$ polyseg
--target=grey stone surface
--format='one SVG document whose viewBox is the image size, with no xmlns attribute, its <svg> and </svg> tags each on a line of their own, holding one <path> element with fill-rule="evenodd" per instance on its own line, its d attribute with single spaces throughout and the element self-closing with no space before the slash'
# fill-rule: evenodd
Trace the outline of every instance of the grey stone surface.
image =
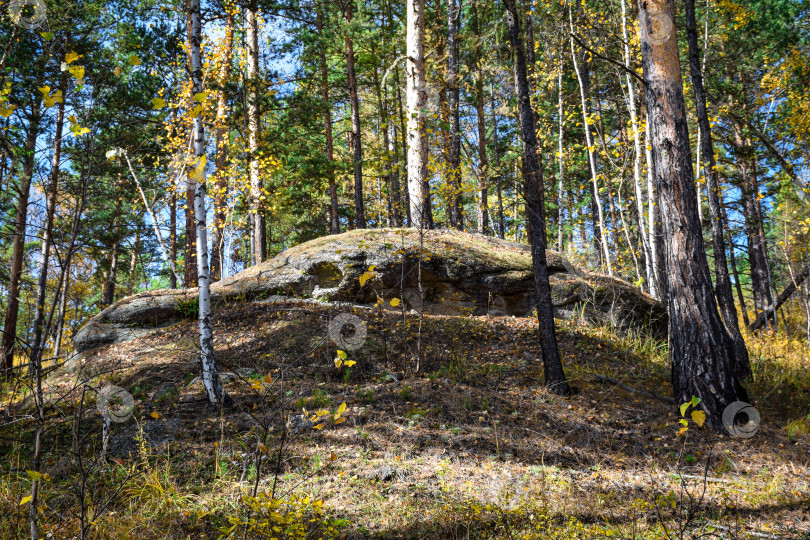
<svg viewBox="0 0 810 540">
<path fill-rule="evenodd" d="M 450 231 L 428 231 L 421 235 L 414 229 L 356 230 L 313 240 L 287 250 L 272 259 L 211 285 L 213 307 L 247 301 L 281 301 L 290 297 L 369 305 L 375 303 L 378 294 L 389 299 L 401 295 L 406 309 L 437 315 L 462 316 L 488 314 L 492 316 L 529 316 L 536 305 L 530 247 L 486 236 Z M 644 329 L 659 337 L 666 336 L 666 313 L 660 303 L 623 280 L 592 273 L 576 267 L 558 252 L 548 250 L 547 255 L 555 316 L 563 319 L 582 315 L 585 319 L 615 324 L 618 329 Z M 187 317 L 197 289 L 148 291 L 118 301 L 90 320 L 73 339 L 78 352 L 134 338 Z M 361 288 L 360 277 L 373 265 L 375 276 Z M 422 294 L 418 289 L 421 274 Z"/>
</svg>

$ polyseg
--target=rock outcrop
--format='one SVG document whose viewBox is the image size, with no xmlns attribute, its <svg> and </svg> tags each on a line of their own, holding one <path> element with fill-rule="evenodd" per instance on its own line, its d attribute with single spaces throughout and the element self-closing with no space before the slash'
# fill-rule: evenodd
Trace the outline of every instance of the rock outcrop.
<svg viewBox="0 0 810 540">
<path fill-rule="evenodd" d="M 211 289 L 214 309 L 226 303 L 294 297 L 372 305 L 379 298 L 401 298 L 407 308 L 431 314 L 456 315 L 528 316 L 537 304 L 529 246 L 484 236 L 452 231 L 428 231 L 422 234 L 412 228 L 353 231 L 310 241 L 289 249 L 270 260 L 242 271 L 213 285 Z M 658 337 L 666 336 L 666 315 L 662 305 L 627 282 L 578 269 L 558 252 L 547 251 L 555 316 L 569 319 L 579 315 L 585 319 L 613 323 L 617 328 L 645 330 Z M 80 352 L 103 345 L 131 339 L 194 314 L 196 289 L 147 291 L 118 301 L 90 320 L 75 336 L 76 351 Z"/>
</svg>

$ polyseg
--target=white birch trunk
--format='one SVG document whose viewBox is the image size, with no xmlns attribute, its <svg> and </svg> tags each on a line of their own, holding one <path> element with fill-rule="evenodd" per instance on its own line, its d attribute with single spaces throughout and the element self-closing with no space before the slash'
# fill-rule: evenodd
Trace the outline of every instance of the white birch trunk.
<svg viewBox="0 0 810 540">
<path fill-rule="evenodd" d="M 265 219 L 261 213 L 262 199 L 262 184 L 260 176 L 260 165 L 258 157 L 259 120 L 258 91 L 258 23 L 255 9 L 246 9 L 247 66 L 248 96 L 248 143 L 250 155 L 249 166 L 249 172 L 251 195 L 251 210 L 253 217 L 254 264 L 258 264 L 266 260 Z"/>
<path fill-rule="evenodd" d="M 158 221 L 154 212 L 148 201 L 137 176 L 135 173 L 127 153 L 121 149 L 120 151 L 127 161 L 128 167 L 135 182 L 147 211 L 151 218 L 155 234 L 164 259 L 168 262 L 171 272 L 182 288 L 183 281 L 177 271 L 174 261 L 170 255 L 168 250 L 165 245 Z"/>
<path fill-rule="evenodd" d="M 605 223 L 597 179 L 597 174 L 594 154 L 593 149 L 594 145 L 588 121 L 586 97 L 574 47 L 573 36 L 570 40 L 572 59 L 579 86 L 582 110 L 590 170 L 593 183 L 595 201 L 597 208 L 598 217 L 603 254 L 609 276 L 613 276 L 612 266 L 608 246 L 607 237 L 605 231 Z M 569 9 L 569 19 L 570 29 L 573 34 L 573 25 L 571 12 Z"/>
<path fill-rule="evenodd" d="M 648 214 L 648 229 L 649 241 L 648 241 L 652 263 L 652 270 L 655 277 L 653 281 L 656 285 L 655 291 L 650 292 L 652 296 L 659 299 L 661 298 L 661 290 L 658 278 L 658 253 L 657 238 L 655 232 L 655 215 L 656 211 L 655 207 L 654 176 L 654 167 L 652 159 L 652 150 L 650 144 L 650 138 L 649 121 L 645 121 L 645 156 L 647 168 L 647 192 Z"/>
<path fill-rule="evenodd" d="M 411 214 L 411 226 L 422 229 L 429 227 L 428 212 L 427 174 L 428 150 L 425 126 L 426 87 L 424 52 L 424 35 L 425 31 L 424 8 L 424 0 L 407 0 L 407 51 L 406 72 L 407 84 L 406 88 L 408 112 L 407 127 L 408 158 L 407 162 L 409 199 Z"/>
<path fill-rule="evenodd" d="M 196 225 L 196 237 L 199 313 L 200 358 L 202 373 L 202 378 L 210 403 L 219 404 L 223 397 L 223 390 L 215 363 L 210 314 L 211 309 L 205 200 L 206 189 L 205 178 L 205 154 L 204 128 L 201 116 L 197 115 L 194 119 L 193 140 L 196 161 L 194 169 L 194 214 Z M 203 92 L 202 76 L 200 0 L 190 0 L 189 5 L 192 26 L 191 41 L 192 79 L 193 95 Z M 192 174 L 188 180 L 192 182 Z"/>
<path fill-rule="evenodd" d="M 634 83 L 633 78 L 629 72 L 625 72 L 626 83 L 628 90 L 628 105 L 633 131 L 634 153 L 634 187 L 636 202 L 636 208 L 642 241 L 642 248 L 645 255 L 645 268 L 647 289 L 652 295 L 656 287 L 655 274 L 652 265 L 652 260 L 649 241 L 646 230 L 644 212 L 644 197 L 641 187 L 641 141 Z M 621 0 L 622 18 L 622 27 L 624 46 L 624 62 L 627 70 L 632 70 L 631 56 L 627 26 L 627 9 L 625 0 Z M 630 243 L 631 249 L 634 244 Z"/>
</svg>

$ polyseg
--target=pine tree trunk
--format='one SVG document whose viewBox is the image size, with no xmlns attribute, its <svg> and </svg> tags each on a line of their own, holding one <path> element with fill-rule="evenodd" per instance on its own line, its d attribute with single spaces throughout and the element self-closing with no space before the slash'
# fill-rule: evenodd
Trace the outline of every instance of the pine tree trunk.
<svg viewBox="0 0 810 540">
<path fill-rule="evenodd" d="M 354 187 L 355 227 L 362 230 L 367 226 L 366 222 L 363 195 L 363 183 L 361 129 L 358 91 L 355 68 L 354 47 L 351 28 L 353 5 L 353 0 L 349 0 L 346 7 L 345 17 L 348 27 L 346 35 L 346 54 L 348 85 L 350 100 L 352 125 L 351 144 L 353 155 Z"/>
<path fill-rule="evenodd" d="M 499 239 L 505 239 L 505 225 L 502 186 L 503 176 L 500 165 L 498 129 L 497 112 L 495 106 L 495 98 L 494 85 L 490 81 L 490 94 L 493 130 L 493 142 L 494 168 L 497 175 L 496 180 L 497 208 L 497 223 L 498 227 L 497 232 Z"/>
<path fill-rule="evenodd" d="M 227 11 L 222 56 L 222 64 L 219 75 L 217 94 L 216 128 L 216 181 L 214 185 L 214 207 L 212 233 L 211 266 L 211 282 L 218 281 L 222 278 L 224 262 L 223 252 L 224 242 L 224 229 L 226 221 L 228 190 L 227 159 L 228 140 L 227 113 L 227 95 L 225 87 L 230 77 L 235 25 L 235 19 L 232 11 Z"/>
<path fill-rule="evenodd" d="M 426 134 L 426 119 L 425 110 L 427 98 L 426 89 L 424 48 L 425 23 L 424 14 L 425 5 L 424 0 L 407 0 L 407 27 L 406 38 L 407 52 L 406 69 L 407 81 L 406 92 L 408 108 L 407 144 L 408 150 L 408 184 L 411 226 L 418 229 L 431 228 L 431 215 L 428 180 L 428 142 Z"/>
<path fill-rule="evenodd" d="M 671 0 L 639 0 L 639 14 L 643 71 L 646 84 L 645 100 L 648 113 L 663 238 L 665 252 L 673 394 L 678 404 L 691 400 L 693 395 L 702 399 L 699 406 L 707 413 L 707 423 L 718 432 L 722 430 L 722 413 L 726 406 L 735 401 L 747 401 L 747 396 L 736 376 L 736 348 L 721 319 L 717 309 L 698 215 L 691 156 L 673 11 Z"/>
<path fill-rule="evenodd" d="M 760 196 L 757 176 L 755 151 L 748 136 L 744 133 L 741 121 L 733 120 L 732 139 L 740 181 L 742 208 L 744 214 L 755 311 L 757 317 L 770 303 L 770 283 L 766 248 L 759 201 Z M 770 318 L 765 321 L 766 327 L 775 320 Z"/>
<path fill-rule="evenodd" d="M 332 118 L 332 110 L 325 43 L 319 47 L 319 60 L 322 106 L 324 107 L 323 117 L 324 127 L 326 164 L 329 184 L 328 192 L 330 200 L 329 213 L 330 234 L 340 234 L 339 211 L 334 165 Z M 319 0 L 317 8 L 316 28 L 320 34 L 324 30 L 323 13 L 325 8 L 323 2 Z"/>
<path fill-rule="evenodd" d="M 197 269 L 199 283 L 198 288 L 200 359 L 203 382 L 210 404 L 223 404 L 224 393 L 215 362 L 212 331 L 210 318 L 211 306 L 208 258 L 205 201 L 206 188 L 204 167 L 198 169 L 195 180 L 194 215 L 196 221 Z M 189 11 L 192 27 L 190 49 L 192 60 L 192 91 L 194 95 L 203 92 L 202 75 L 202 61 L 201 46 L 202 34 L 200 16 L 200 0 L 189 0 Z M 201 116 L 197 115 L 194 119 L 193 141 L 194 153 L 198 165 L 205 155 L 205 135 Z"/>
<path fill-rule="evenodd" d="M 138 254 L 140 247 L 140 229 L 137 229 L 131 252 L 130 266 L 127 284 L 126 296 L 130 296 L 133 294 L 136 272 L 137 270 Z"/>
<path fill-rule="evenodd" d="M 715 293 L 724 324 L 736 345 L 737 376 L 744 377 L 751 374 L 748 352 L 738 324 L 738 318 L 734 303 L 732 288 L 727 264 L 719 197 L 720 187 L 715 168 L 715 164 L 712 133 L 707 110 L 702 71 L 700 62 L 694 0 L 685 0 L 687 32 L 689 50 L 692 85 L 695 97 L 696 110 L 700 132 L 700 146 L 698 153 L 703 156 L 705 178 L 707 186 L 707 196 L 715 266 Z"/>
<path fill-rule="evenodd" d="M 23 263 L 30 190 L 34 171 L 36 145 L 40 124 L 40 107 L 41 101 L 35 99 L 23 151 L 23 167 L 18 194 L 12 250 L 12 254 L 7 291 L 7 302 L 3 328 L 2 347 L 0 351 L 0 357 L 3 372 L 9 376 L 13 367 L 13 359 L 17 336 L 17 327 L 20 289 L 22 281 Z"/>
<path fill-rule="evenodd" d="M 461 149 L 460 117 L 459 112 L 459 50 L 457 40 L 457 35 L 460 24 L 460 11 L 456 0 L 448 0 L 448 74 L 447 79 L 449 119 L 449 137 L 450 141 L 448 159 L 448 172 L 451 190 L 450 195 L 449 218 L 451 226 L 459 230 L 463 230 L 461 181 L 460 159 Z"/>
<path fill-rule="evenodd" d="M 514 73 L 524 165 L 524 196 L 528 204 L 528 219 L 531 223 L 532 236 L 530 241 L 535 282 L 538 298 L 537 312 L 546 386 L 550 391 L 563 395 L 568 395 L 573 392 L 566 380 L 557 345 L 546 255 L 546 236 L 542 165 L 537 142 L 535 117 L 532 111 L 523 42 L 520 38 L 520 28 L 518 11 L 513 0 L 504 0 L 510 44 L 514 60 Z"/>
<path fill-rule="evenodd" d="M 486 132 L 484 102 L 483 67 L 483 55 L 479 38 L 476 42 L 475 52 L 476 58 L 475 91 L 477 123 L 478 167 L 479 192 L 478 201 L 478 233 L 488 235 L 489 231 L 488 186 L 488 161 L 486 149 Z M 477 3 L 473 0 L 472 9 L 473 35 L 480 36 L 480 30 L 478 16 Z"/>
<path fill-rule="evenodd" d="M 121 200 L 119 198 L 116 204 L 113 228 L 114 241 L 110 253 L 110 266 L 105 283 L 101 303 L 103 307 L 111 305 L 114 300 L 118 269 L 118 265 L 120 250 L 120 224 Z"/>
</svg>

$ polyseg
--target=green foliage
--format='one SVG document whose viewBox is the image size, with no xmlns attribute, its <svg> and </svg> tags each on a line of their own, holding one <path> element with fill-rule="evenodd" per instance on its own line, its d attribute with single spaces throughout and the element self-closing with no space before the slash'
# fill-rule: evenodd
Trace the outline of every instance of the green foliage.
<svg viewBox="0 0 810 540">
<path fill-rule="evenodd" d="M 199 315 L 199 301 L 198 297 L 194 296 L 189 299 L 180 300 L 177 304 L 176 311 L 183 319 L 196 319 Z"/>
</svg>

